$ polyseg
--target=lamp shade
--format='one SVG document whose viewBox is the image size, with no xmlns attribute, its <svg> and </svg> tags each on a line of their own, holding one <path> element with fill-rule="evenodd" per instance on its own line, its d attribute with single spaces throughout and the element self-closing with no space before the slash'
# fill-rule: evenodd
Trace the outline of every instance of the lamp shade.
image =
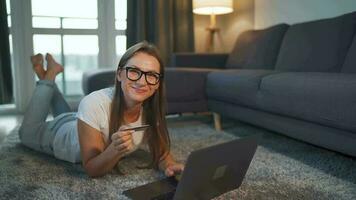
<svg viewBox="0 0 356 200">
<path fill-rule="evenodd" d="M 233 0 L 193 0 L 193 13 L 197 14 L 206 15 L 216 15 L 225 14 L 233 12 Z"/>
</svg>

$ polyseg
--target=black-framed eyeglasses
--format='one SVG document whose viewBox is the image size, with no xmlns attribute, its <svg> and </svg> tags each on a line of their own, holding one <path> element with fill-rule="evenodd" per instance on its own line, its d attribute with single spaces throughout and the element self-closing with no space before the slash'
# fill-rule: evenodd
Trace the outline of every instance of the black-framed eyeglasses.
<svg viewBox="0 0 356 200">
<path fill-rule="evenodd" d="M 139 80 L 142 76 L 144 73 L 146 82 L 150 85 L 154 85 L 158 84 L 161 78 L 163 78 L 163 75 L 160 74 L 155 72 L 150 72 L 152 71 L 146 72 L 142 71 L 136 67 L 132 66 L 129 66 L 121 68 L 126 70 L 126 76 L 129 80 L 134 81 L 135 81 Z"/>
</svg>

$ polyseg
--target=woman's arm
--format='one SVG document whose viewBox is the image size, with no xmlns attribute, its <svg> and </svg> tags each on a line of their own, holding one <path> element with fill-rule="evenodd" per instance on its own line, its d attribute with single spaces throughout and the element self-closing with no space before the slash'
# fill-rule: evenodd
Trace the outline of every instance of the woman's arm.
<svg viewBox="0 0 356 200">
<path fill-rule="evenodd" d="M 93 128 L 84 122 L 78 119 L 78 126 L 79 140 L 83 166 L 89 176 L 96 177 L 104 175 L 113 169 L 116 164 L 122 157 L 131 147 L 132 139 L 130 134 L 122 138 L 122 142 L 120 144 L 116 142 L 110 143 L 107 147 L 102 137 L 101 132 Z"/>
</svg>

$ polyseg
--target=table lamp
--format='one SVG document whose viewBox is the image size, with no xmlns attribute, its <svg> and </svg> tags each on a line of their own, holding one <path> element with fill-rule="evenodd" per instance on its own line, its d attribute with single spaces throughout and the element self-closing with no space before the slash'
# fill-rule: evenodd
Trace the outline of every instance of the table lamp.
<svg viewBox="0 0 356 200">
<path fill-rule="evenodd" d="M 193 13 L 203 15 L 210 15 L 210 25 L 206 29 L 208 32 L 208 34 L 206 46 L 206 50 L 209 52 L 213 51 L 214 47 L 214 35 L 215 33 L 219 33 L 219 28 L 217 28 L 216 23 L 216 15 L 226 14 L 234 12 L 233 11 L 233 0 L 193 0 Z"/>
</svg>

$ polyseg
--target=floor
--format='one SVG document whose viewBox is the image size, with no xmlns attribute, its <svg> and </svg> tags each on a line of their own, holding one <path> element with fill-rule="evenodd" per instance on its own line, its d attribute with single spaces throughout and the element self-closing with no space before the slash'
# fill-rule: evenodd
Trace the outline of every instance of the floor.
<svg viewBox="0 0 356 200">
<path fill-rule="evenodd" d="M 0 115 L 0 143 L 2 143 L 7 135 L 14 129 L 12 128 L 14 128 L 21 123 L 22 119 L 22 115 L 18 115 L 13 114 L 9 115 Z"/>
<path fill-rule="evenodd" d="M 294 200 L 307 199 L 319 200 L 330 199 L 347 200 L 356 199 L 356 159 L 341 154 L 301 142 L 279 134 L 233 120 L 222 118 L 223 131 L 218 134 L 213 125 L 213 118 L 209 116 L 183 116 L 168 120 L 170 136 L 172 140 L 172 151 L 178 161 L 184 162 L 191 151 L 199 149 L 221 142 L 228 141 L 237 137 L 243 137 L 256 134 L 263 134 L 263 138 L 260 143 L 241 187 L 237 190 L 232 191 L 217 199 L 235 199 L 252 200 L 261 199 L 265 200 L 286 199 Z M 116 170 L 106 176 L 96 179 L 90 179 L 82 168 L 80 164 L 76 165 L 56 159 L 45 154 L 34 151 L 19 144 L 18 135 L 10 133 L 0 146 L 0 199 L 106 199 L 124 199 L 122 191 L 160 178 L 164 175 L 151 169 L 136 169 L 145 163 L 145 154 L 136 154 L 124 160 L 115 168 L 126 174 L 122 177 Z M 0 119 L 4 127 L 14 127 L 21 120 L 15 116 L 7 116 Z"/>
</svg>

